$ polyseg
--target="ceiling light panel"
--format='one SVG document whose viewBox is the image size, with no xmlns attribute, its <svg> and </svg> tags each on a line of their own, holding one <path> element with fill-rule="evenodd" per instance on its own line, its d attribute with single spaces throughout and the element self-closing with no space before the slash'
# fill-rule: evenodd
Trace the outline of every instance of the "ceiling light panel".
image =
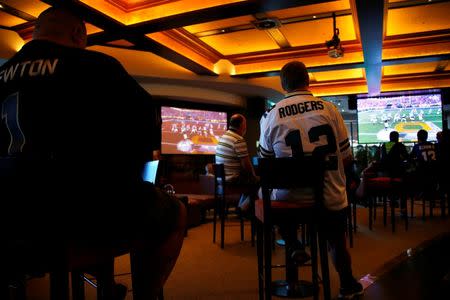
<svg viewBox="0 0 450 300">
<path fill-rule="evenodd" d="M 37 17 L 41 12 L 50 7 L 51 6 L 39 0 L 3 0 L 2 2 L 11 7 L 20 11 L 25 12 L 30 15 Z"/>
<path fill-rule="evenodd" d="M 85 23 L 86 25 L 87 35 L 96 33 L 104 31 L 102 29 L 95 26 L 89 23 Z"/>
<path fill-rule="evenodd" d="M 269 50 L 279 49 L 279 47 L 273 39 L 264 31 L 254 29 L 245 31 L 233 32 L 225 34 L 202 37 L 201 40 L 220 53 L 225 56 L 229 55 L 240 54 Z"/>
<path fill-rule="evenodd" d="M 177 40 L 172 38 L 172 36 L 164 32 L 158 32 L 154 33 L 145 35 L 151 39 L 163 45 L 192 60 L 206 68 L 210 70 L 214 70 L 214 63 L 216 62 L 211 61 L 209 57 L 205 57 L 198 51 L 192 48 L 191 45 L 187 45 Z"/>
<path fill-rule="evenodd" d="M 392 9 L 388 10 L 387 23 L 387 36 L 405 34 L 420 32 L 425 32 L 450 28 L 450 20 L 449 16 L 450 8 L 450 2 L 443 2 L 434 4 Z"/>
<path fill-rule="evenodd" d="M 330 39 L 333 35 L 333 21 L 331 17 L 326 19 L 314 20 L 306 22 L 284 24 L 280 29 L 292 46 L 300 46 L 318 44 L 325 44 L 325 41 Z M 343 41 L 355 40 L 356 36 L 353 24 L 353 20 L 351 15 L 338 17 L 336 19 L 336 24 L 339 29 L 339 38 Z"/>
<path fill-rule="evenodd" d="M 285 9 L 275 11 L 271 11 L 267 14 L 271 17 L 276 17 L 280 19 L 292 18 L 293 17 L 305 16 L 325 13 L 326 12 L 333 12 L 350 9 L 350 5 L 348 0 L 343 0 L 339 1 L 332 1 L 324 3 L 317 4 L 297 7 L 293 8 Z"/>
<path fill-rule="evenodd" d="M 428 44 L 422 45 L 418 45 L 406 47 L 400 47 L 383 49 L 382 56 L 383 60 L 388 59 L 392 59 L 408 57 L 425 56 L 444 54 L 450 53 L 450 42 L 444 42 L 440 43 Z"/>
<path fill-rule="evenodd" d="M 0 26 L 10 27 L 22 24 L 28 22 L 25 20 L 14 16 L 2 11 L 0 11 Z"/>
<path fill-rule="evenodd" d="M 183 27 L 186 30 L 193 34 L 195 34 L 203 32 L 235 27 L 243 25 L 249 25 L 250 27 L 252 21 L 256 21 L 254 17 L 250 15 L 245 16 L 237 17 L 210 22 Z"/>
<path fill-rule="evenodd" d="M 315 72 L 313 73 L 316 80 L 317 81 L 328 81 L 341 80 L 350 79 L 363 78 L 363 69 L 359 68 L 354 69 L 344 70 L 333 71 L 319 72 Z"/>
<path fill-rule="evenodd" d="M 437 62 L 428 62 L 426 63 L 406 64 L 389 66 L 385 66 L 383 67 L 384 73 L 385 76 L 398 75 L 408 74 L 421 73 L 425 73 L 434 72 L 436 68 L 437 64 Z"/>
</svg>

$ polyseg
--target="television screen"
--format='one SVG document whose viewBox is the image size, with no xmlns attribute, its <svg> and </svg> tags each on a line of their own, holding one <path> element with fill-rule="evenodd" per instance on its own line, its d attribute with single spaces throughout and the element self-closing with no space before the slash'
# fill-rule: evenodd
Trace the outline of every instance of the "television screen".
<svg viewBox="0 0 450 300">
<path fill-rule="evenodd" d="M 219 137 L 227 130 L 227 113 L 223 112 L 162 106 L 161 108 L 162 128 L 162 147 L 161 152 L 164 154 L 214 154 Z"/>
<path fill-rule="evenodd" d="M 394 130 L 399 132 L 400 141 L 405 142 L 413 142 L 417 141 L 417 133 L 420 129 L 424 129 L 428 131 L 428 140 L 433 141 L 438 131 L 442 130 L 442 114 L 441 93 L 431 93 L 429 94 L 415 95 L 385 96 L 366 98 L 357 98 L 358 128 L 358 137 L 359 143 L 379 143 L 389 141 L 389 133 Z"/>
</svg>

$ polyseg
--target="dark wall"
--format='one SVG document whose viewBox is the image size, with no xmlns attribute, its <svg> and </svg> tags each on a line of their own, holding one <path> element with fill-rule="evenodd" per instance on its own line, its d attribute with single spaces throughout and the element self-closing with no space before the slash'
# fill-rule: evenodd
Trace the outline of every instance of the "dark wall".
<svg viewBox="0 0 450 300">
<path fill-rule="evenodd" d="M 246 137 L 250 156 L 256 156 L 257 152 L 256 142 L 259 141 L 260 131 L 259 121 L 265 110 L 265 106 L 266 102 L 264 98 L 260 97 L 253 97 L 247 99 L 247 107 L 245 112 L 243 112 L 247 119 L 247 132 Z"/>
<path fill-rule="evenodd" d="M 200 188 L 198 180 L 200 174 L 205 174 L 205 168 L 207 163 L 214 163 L 214 155 L 195 155 L 176 154 L 172 155 L 161 155 L 164 162 L 164 168 L 163 175 L 164 179 L 162 183 L 164 184 L 168 183 L 174 186 L 176 193 L 181 194 L 196 194 L 200 193 Z"/>
</svg>

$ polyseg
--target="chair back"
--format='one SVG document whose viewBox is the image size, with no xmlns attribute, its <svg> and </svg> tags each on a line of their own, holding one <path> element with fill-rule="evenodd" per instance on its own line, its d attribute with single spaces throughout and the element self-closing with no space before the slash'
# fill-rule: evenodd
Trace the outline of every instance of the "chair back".
<svg viewBox="0 0 450 300">
<path fill-rule="evenodd" d="M 224 164 L 213 164 L 215 183 L 214 181 L 215 191 L 215 196 L 218 197 L 224 197 L 225 185 L 225 175 Z"/>
<path fill-rule="evenodd" d="M 295 212 L 292 208 L 300 208 L 304 205 L 298 206 L 302 203 L 293 203 L 289 204 L 285 202 L 271 201 L 271 195 L 272 189 L 287 189 L 308 188 L 313 190 L 314 194 L 314 205 L 311 205 L 309 201 L 305 203 L 317 212 L 323 207 L 323 179 L 325 168 L 325 163 L 323 158 L 317 155 L 312 156 L 273 158 L 259 158 L 259 164 L 260 178 L 262 197 L 262 211 L 256 212 L 260 219 L 265 223 L 277 222 L 273 218 L 278 220 L 280 216 L 285 220 L 292 217 L 291 214 L 297 215 L 300 219 L 305 217 Z M 282 214 L 278 217 L 271 214 L 273 208 L 278 208 L 277 211 Z M 311 217 L 309 210 L 303 210 L 303 212 Z M 280 205 L 288 210 L 279 211 Z"/>
<path fill-rule="evenodd" d="M 323 179 L 325 168 L 325 164 L 323 158 L 316 156 L 306 156 L 298 158 L 291 157 L 275 158 L 259 158 L 260 181 L 262 190 L 277 189 L 282 189 L 301 188 L 312 187 L 316 193 L 315 196 L 323 199 Z"/>
<path fill-rule="evenodd" d="M 214 174 L 214 181 L 215 181 L 214 185 L 215 191 L 214 193 L 216 198 L 223 199 L 227 203 L 238 204 L 239 200 L 241 194 L 245 192 L 248 188 L 243 185 L 227 184 L 225 175 L 224 164 L 213 164 Z"/>
<path fill-rule="evenodd" d="M 206 175 L 200 174 L 199 177 L 200 186 L 201 194 L 210 195 L 214 195 L 215 193 L 215 177 L 210 175 Z"/>
</svg>

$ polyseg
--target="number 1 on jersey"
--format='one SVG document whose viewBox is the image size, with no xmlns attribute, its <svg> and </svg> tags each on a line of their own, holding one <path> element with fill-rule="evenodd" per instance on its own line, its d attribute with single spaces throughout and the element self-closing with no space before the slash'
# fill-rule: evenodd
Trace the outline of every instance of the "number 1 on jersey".
<svg viewBox="0 0 450 300">
<path fill-rule="evenodd" d="M 13 155 L 22 152 L 23 148 L 25 144 L 25 137 L 21 129 L 19 122 L 19 93 L 15 93 L 10 95 L 6 98 L 2 104 L 2 111 L 1 115 L 2 121 L 4 121 L 8 129 L 10 136 L 11 141 L 8 150 L 8 155 Z"/>
</svg>

